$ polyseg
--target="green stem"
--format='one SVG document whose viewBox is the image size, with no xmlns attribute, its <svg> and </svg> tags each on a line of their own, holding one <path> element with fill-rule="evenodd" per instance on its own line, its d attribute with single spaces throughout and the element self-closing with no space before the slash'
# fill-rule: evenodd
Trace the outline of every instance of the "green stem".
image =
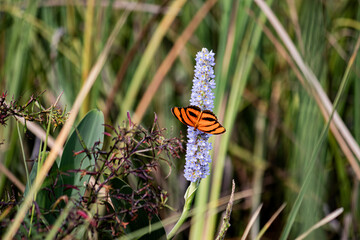
<svg viewBox="0 0 360 240">
<path fill-rule="evenodd" d="M 200 181 L 196 182 L 192 182 L 189 186 L 184 196 L 185 200 L 185 202 L 183 210 L 181 215 L 178 221 L 173 228 L 169 233 L 167 236 L 167 239 L 170 239 L 174 237 L 177 231 L 181 226 L 187 218 L 195 193 L 199 185 Z"/>
<path fill-rule="evenodd" d="M 29 184 L 29 174 L 27 165 L 26 160 L 24 149 L 23 143 L 21 137 L 21 135 L 19 127 L 19 123 L 18 121 L 16 122 L 17 128 L 17 129 L 19 137 L 20 145 L 22 153 L 24 164 L 26 176 L 27 181 Z"/>
</svg>

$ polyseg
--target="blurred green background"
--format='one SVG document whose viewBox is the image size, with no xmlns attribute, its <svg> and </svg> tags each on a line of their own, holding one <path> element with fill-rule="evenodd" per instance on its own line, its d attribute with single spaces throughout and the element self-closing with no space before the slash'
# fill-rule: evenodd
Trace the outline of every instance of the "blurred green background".
<svg viewBox="0 0 360 240">
<path fill-rule="evenodd" d="M 202 182 L 195 199 L 194 209 L 198 209 L 177 239 L 214 239 L 231 190 L 231 180 L 235 179 L 236 191 L 230 228 L 226 236 L 230 239 L 240 239 L 256 209 L 263 204 L 249 234 L 249 239 L 255 239 L 271 217 L 276 217 L 261 239 L 293 239 L 305 232 L 322 219 L 328 217 L 327 224 L 313 231 L 307 239 L 355 239 L 360 236 L 359 185 L 357 144 L 351 144 L 346 136 L 346 126 L 356 141 L 360 140 L 360 60 L 356 53 L 360 26 L 360 1 L 333 1 L 307 0 L 265 1 L 280 23 L 269 20 L 262 1 L 243 0 L 205 1 L 195 0 L 149 1 L 89 0 L 85 2 L 72 0 L 14 1 L 0 2 L 0 89 L 11 98 L 27 100 L 32 94 L 45 91 L 41 99 L 44 106 L 49 107 L 62 94 L 58 104 L 69 111 L 94 66 L 100 66 L 101 70 L 88 96 L 82 105 L 79 118 L 84 116 L 90 109 L 97 108 L 104 112 L 107 123 L 117 125 L 126 120 L 126 113 L 130 112 L 133 120 L 147 128 L 151 127 L 156 112 L 160 127 L 167 128 L 167 137 L 180 137 L 180 130 L 186 141 L 186 127 L 171 115 L 171 107 L 189 105 L 196 53 L 204 47 L 215 52 L 216 97 L 214 111 L 227 129 L 225 134 L 211 138 L 214 146 L 212 171 L 210 176 Z M 14 119 L 6 126 L 0 128 L 0 139 L 5 141 L 0 147 L 0 160 L 23 184 L 27 182 Z M 187 183 L 183 176 L 184 156 L 173 163 L 171 175 L 165 180 L 169 166 L 164 166 L 163 173 L 156 179 L 169 193 L 169 205 L 180 212 Z M 337 125 L 330 129 L 325 119 L 331 112 L 324 113 L 323 95 L 314 86 L 314 80 L 321 84 L 323 91 L 332 103 L 337 98 L 337 110 L 345 125 Z M 11 182 L 0 171 L 0 195 L 3 200 Z M 25 154 L 30 159 L 34 137 L 23 134 Z M 290 48 L 285 36 L 275 30 L 282 25 L 298 52 L 302 61 L 297 60 L 295 50 Z M 103 65 L 98 62 L 99 57 L 106 47 L 110 48 Z M 164 209 L 160 216 L 163 220 L 176 213 L 170 209 Z M 342 207 L 343 213 L 333 218 L 328 214 Z M 284 202 L 287 207 L 278 215 L 274 215 Z M 115 31 L 116 37 L 112 43 L 108 37 Z M 308 73 L 309 68 L 314 75 Z"/>
</svg>

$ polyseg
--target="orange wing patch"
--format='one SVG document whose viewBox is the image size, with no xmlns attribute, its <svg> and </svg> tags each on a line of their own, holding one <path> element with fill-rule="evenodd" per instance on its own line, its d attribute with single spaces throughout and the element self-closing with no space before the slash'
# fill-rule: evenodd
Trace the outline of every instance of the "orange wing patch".
<svg viewBox="0 0 360 240">
<path fill-rule="evenodd" d="M 174 116 L 180 121 L 185 124 L 201 131 L 205 133 L 217 135 L 223 133 L 227 130 L 218 122 L 216 115 L 212 111 L 208 110 L 201 111 L 200 107 L 194 106 L 189 106 L 187 107 L 173 107 L 171 110 Z"/>
</svg>

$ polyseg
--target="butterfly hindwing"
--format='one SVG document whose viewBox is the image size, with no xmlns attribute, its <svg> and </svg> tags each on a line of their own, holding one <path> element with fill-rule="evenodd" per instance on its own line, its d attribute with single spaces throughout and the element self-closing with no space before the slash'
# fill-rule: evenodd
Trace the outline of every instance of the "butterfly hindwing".
<svg viewBox="0 0 360 240">
<path fill-rule="evenodd" d="M 198 124 L 198 128 L 199 130 L 210 134 L 214 134 L 215 135 L 224 133 L 226 131 L 224 127 L 218 122 L 216 115 L 212 112 L 208 110 L 204 110 L 202 114 Z"/>
<path fill-rule="evenodd" d="M 216 117 L 215 114 L 208 110 L 204 110 L 202 113 L 201 118 L 199 121 L 198 126 L 200 127 L 204 127 L 212 125 L 218 122 Z"/>
<path fill-rule="evenodd" d="M 221 134 L 225 132 L 226 130 L 221 124 L 217 122 L 217 123 L 210 127 L 205 128 L 201 129 L 198 130 L 200 130 L 207 133 L 215 135 Z"/>
</svg>

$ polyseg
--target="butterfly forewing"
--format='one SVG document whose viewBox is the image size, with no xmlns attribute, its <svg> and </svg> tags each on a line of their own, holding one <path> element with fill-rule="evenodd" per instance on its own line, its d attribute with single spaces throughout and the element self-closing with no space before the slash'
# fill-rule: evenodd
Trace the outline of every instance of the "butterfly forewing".
<svg viewBox="0 0 360 240">
<path fill-rule="evenodd" d="M 187 125 L 187 124 L 183 119 L 181 115 L 181 109 L 183 108 L 173 107 L 171 110 L 173 114 L 178 120 L 182 122 L 182 123 Z"/>
<path fill-rule="evenodd" d="M 198 122 L 199 118 L 201 114 L 201 109 L 199 107 L 195 106 L 191 106 L 184 108 L 184 109 L 188 118 L 191 122 L 193 124 L 187 124 L 194 127 L 198 124 Z"/>
<path fill-rule="evenodd" d="M 188 110 L 188 108 L 175 107 L 171 109 L 174 116 L 184 124 L 194 127 L 196 123 L 197 118 L 193 117 L 195 110 L 192 110 L 190 114 Z"/>
<path fill-rule="evenodd" d="M 194 127 L 196 122 L 196 118 L 195 120 L 194 117 L 190 114 L 189 113 L 187 110 L 187 108 L 181 108 L 181 116 L 187 125 Z"/>
</svg>

